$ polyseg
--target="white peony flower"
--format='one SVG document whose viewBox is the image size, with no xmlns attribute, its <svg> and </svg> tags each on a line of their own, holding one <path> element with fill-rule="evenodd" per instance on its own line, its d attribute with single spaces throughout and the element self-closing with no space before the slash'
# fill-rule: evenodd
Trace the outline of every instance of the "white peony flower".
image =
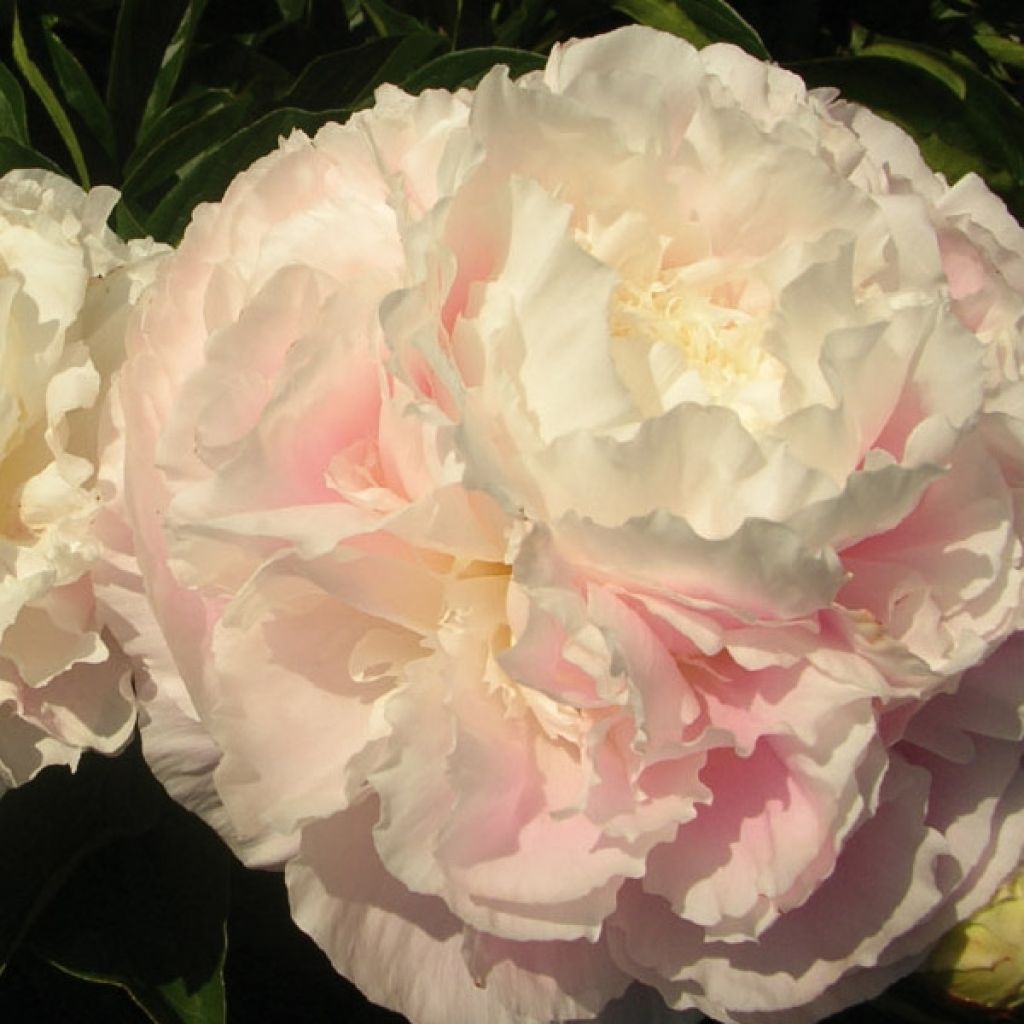
<svg viewBox="0 0 1024 1024">
<path fill-rule="evenodd" d="M 95 526 L 105 493 L 98 479 L 101 443 L 101 408 L 112 378 L 121 363 L 126 315 L 153 274 L 158 247 L 149 242 L 121 243 L 105 224 L 118 193 L 100 186 L 87 194 L 71 182 L 44 170 L 10 171 L 0 181 L 0 486 L 0 791 L 25 782 L 48 764 L 75 765 L 84 748 L 115 752 L 126 742 L 134 726 L 135 710 L 128 662 L 110 642 L 99 621 L 90 573 L 103 551 Z"/>
</svg>

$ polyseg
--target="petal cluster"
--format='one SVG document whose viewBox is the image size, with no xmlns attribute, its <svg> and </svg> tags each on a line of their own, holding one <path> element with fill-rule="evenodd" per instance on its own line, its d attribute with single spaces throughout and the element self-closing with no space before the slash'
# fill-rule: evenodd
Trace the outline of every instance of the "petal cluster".
<svg viewBox="0 0 1024 1024">
<path fill-rule="evenodd" d="M 75 764 L 83 748 L 114 752 L 127 741 L 136 713 L 126 658 L 110 644 L 97 611 L 92 574 L 103 553 L 97 521 L 109 493 L 100 479 L 105 446 L 102 409 L 113 375 L 123 359 L 124 328 L 128 313 L 154 271 L 158 249 L 149 242 L 123 243 L 104 225 L 118 194 L 102 186 L 87 194 L 67 180 L 45 171 L 12 171 L 0 180 L 0 576 L 0 791 L 25 782 L 48 764 Z"/>
<path fill-rule="evenodd" d="M 368 995 L 422 1024 L 588 1019 L 652 986 L 670 1007 L 737 1022 L 810 1022 L 874 993 L 915 966 L 952 922 L 982 904 L 1016 863 L 1024 840 L 1022 570 L 1024 233 L 975 177 L 949 188 L 896 127 L 726 45 L 696 51 L 676 38 L 637 28 L 555 48 L 545 71 L 513 81 L 499 67 L 469 93 L 378 91 L 376 106 L 309 138 L 297 133 L 235 180 L 221 203 L 201 208 L 131 328 L 123 378 L 127 503 L 152 620 L 135 619 L 133 647 L 147 671 L 144 748 L 171 792 L 206 816 L 251 864 L 284 864 L 294 917 Z"/>
</svg>

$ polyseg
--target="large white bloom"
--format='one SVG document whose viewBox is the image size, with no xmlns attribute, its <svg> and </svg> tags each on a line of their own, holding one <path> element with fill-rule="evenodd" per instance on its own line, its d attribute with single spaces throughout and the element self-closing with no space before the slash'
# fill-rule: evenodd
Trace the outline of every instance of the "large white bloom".
<svg viewBox="0 0 1024 1024">
<path fill-rule="evenodd" d="M 309 139 L 298 134 L 237 178 L 220 205 L 201 208 L 133 331 L 124 387 L 128 504 L 155 622 L 140 623 L 133 642 L 150 669 L 145 749 L 173 793 L 206 815 L 250 862 L 284 862 L 295 919 L 368 994 L 420 1023 L 541 1021 L 594 1016 L 638 978 L 674 1006 L 734 1021 L 808 1022 L 873 993 L 914 966 L 951 922 L 986 899 L 1017 859 L 1024 836 L 1021 518 L 1024 404 L 1021 387 L 1024 234 L 976 178 L 949 189 L 898 130 L 728 46 L 698 52 L 675 38 L 634 28 L 555 49 L 545 71 L 513 82 L 498 68 L 471 94 L 378 92 L 376 107 Z"/>
<path fill-rule="evenodd" d="M 112 377 L 122 361 L 126 314 L 152 273 L 156 248 L 149 241 L 124 244 L 104 225 L 118 194 L 102 186 L 87 194 L 71 182 L 45 171 L 12 171 L 0 180 L 0 575 L 0 791 L 25 782 L 49 763 L 75 765 L 83 748 L 115 752 L 131 735 L 135 714 L 127 661 L 109 642 L 98 620 L 90 573 L 102 552 L 95 525 L 105 495 L 99 480 L 101 407 Z"/>
</svg>

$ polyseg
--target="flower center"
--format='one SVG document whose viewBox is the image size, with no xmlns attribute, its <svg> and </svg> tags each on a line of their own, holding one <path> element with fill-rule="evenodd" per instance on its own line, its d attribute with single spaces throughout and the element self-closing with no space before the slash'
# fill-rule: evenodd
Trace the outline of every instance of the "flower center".
<svg viewBox="0 0 1024 1024">
<path fill-rule="evenodd" d="M 687 368 L 699 374 L 710 395 L 719 397 L 731 390 L 738 382 L 760 376 L 760 372 L 770 358 L 761 348 L 762 327 L 758 320 L 741 310 L 717 305 L 704 295 L 671 280 L 657 280 L 644 288 L 630 282 L 621 283 L 614 296 L 611 319 L 612 334 L 615 338 L 641 340 L 650 345 L 659 343 L 675 347 L 685 357 Z"/>
<path fill-rule="evenodd" d="M 720 304 L 714 295 L 683 280 L 679 271 L 666 273 L 648 283 L 622 282 L 613 293 L 609 321 L 617 365 L 624 379 L 648 414 L 661 413 L 683 401 L 710 402 L 731 406 L 749 427 L 772 420 L 774 401 L 783 373 L 781 364 L 763 347 L 764 319 L 730 304 Z"/>
</svg>

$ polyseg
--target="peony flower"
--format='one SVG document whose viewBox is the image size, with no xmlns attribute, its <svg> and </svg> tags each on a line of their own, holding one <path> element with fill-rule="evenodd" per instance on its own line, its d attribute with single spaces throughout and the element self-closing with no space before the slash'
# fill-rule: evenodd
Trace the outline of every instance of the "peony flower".
<svg viewBox="0 0 1024 1024">
<path fill-rule="evenodd" d="M 0 179 L 0 317 L 3 323 L 0 408 L 0 496 L 3 510 L 0 531 L 0 793 L 29 779 L 49 763 L 75 766 L 83 748 L 114 752 L 126 742 L 134 726 L 135 709 L 126 658 L 110 645 L 98 617 L 90 573 L 102 552 L 95 523 L 105 495 L 98 478 L 101 445 L 99 412 L 113 374 L 122 360 L 126 313 L 152 272 L 154 246 L 150 242 L 121 243 L 104 225 L 118 194 L 105 186 L 86 192 L 49 171 L 12 171 Z"/>
<path fill-rule="evenodd" d="M 955 997 L 992 1008 L 1010 1009 L 1024 1004 L 1024 870 L 1020 870 L 996 891 L 992 900 L 967 920 L 950 931 L 933 951 L 927 963 L 927 969 Z"/>
<path fill-rule="evenodd" d="M 949 188 L 898 129 L 728 45 L 697 51 L 676 38 L 636 27 L 555 48 L 545 71 L 513 81 L 498 67 L 471 93 L 378 91 L 375 106 L 308 139 L 298 132 L 236 179 L 220 204 L 201 207 L 132 329 L 125 377 L 126 499 L 152 613 L 131 644 L 148 671 L 143 748 L 174 795 L 206 816 L 250 864 L 283 865 L 294 918 L 368 996 L 422 1024 L 647 1018 L 653 987 L 669 1007 L 735 1022 L 810 1022 L 875 993 L 919 964 L 946 929 L 986 901 L 1017 860 L 1024 839 L 1022 549 L 1024 233 L 975 177 Z"/>
</svg>

